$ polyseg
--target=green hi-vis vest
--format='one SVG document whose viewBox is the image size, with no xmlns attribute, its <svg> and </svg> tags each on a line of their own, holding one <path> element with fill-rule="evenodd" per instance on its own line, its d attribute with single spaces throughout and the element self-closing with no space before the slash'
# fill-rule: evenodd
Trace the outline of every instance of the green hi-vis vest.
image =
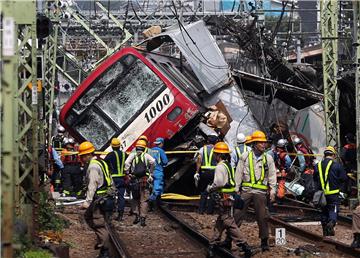
<svg viewBox="0 0 360 258">
<path fill-rule="evenodd" d="M 135 168 L 135 167 L 139 162 L 140 160 L 145 163 L 146 169 L 146 176 L 149 176 L 150 174 L 148 170 L 148 163 L 146 159 L 145 158 L 145 152 L 142 152 L 141 155 L 136 155 L 133 161 L 133 168 Z"/>
<path fill-rule="evenodd" d="M 268 188 L 268 186 L 263 184 L 263 181 L 265 177 L 265 166 L 267 162 L 266 155 L 266 153 L 263 154 L 262 163 L 262 167 L 260 179 L 256 181 L 255 175 L 255 171 L 253 161 L 253 157 L 254 155 L 252 151 L 250 151 L 248 156 L 249 162 L 250 182 L 244 182 L 243 181 L 242 186 L 249 187 L 256 189 L 267 190 Z"/>
<path fill-rule="evenodd" d="M 231 193 L 235 192 L 235 177 L 234 168 L 230 166 L 230 165 L 225 162 L 221 162 L 225 167 L 228 173 L 228 183 L 219 190 L 220 192 L 225 193 Z"/>
<path fill-rule="evenodd" d="M 109 171 L 108 166 L 106 162 L 102 160 L 96 160 L 94 159 L 90 161 L 90 164 L 95 164 L 99 165 L 103 174 L 103 185 L 98 188 L 96 192 L 96 194 L 101 195 L 107 193 L 108 190 L 111 186 L 111 176 Z"/>
<path fill-rule="evenodd" d="M 203 162 L 202 160 L 203 165 L 201 167 L 202 170 L 214 170 L 216 166 L 212 165 L 213 151 L 213 147 L 210 152 L 209 154 L 208 151 L 208 146 L 204 146 L 203 151 Z"/>
<path fill-rule="evenodd" d="M 235 147 L 235 148 L 237 155 L 238 159 L 240 159 L 241 155 L 245 153 L 246 151 L 247 153 L 247 145 L 245 144 L 242 146 L 244 147 L 242 153 L 241 151 L 239 147 L 240 146 Z"/>
<path fill-rule="evenodd" d="M 120 163 L 120 158 L 118 152 L 116 151 L 114 151 L 115 157 L 116 155 L 117 172 L 118 173 L 114 173 L 113 172 L 112 177 L 123 177 L 124 175 L 125 158 L 125 152 L 121 152 L 122 154 L 121 161 Z"/>
<path fill-rule="evenodd" d="M 322 165 L 320 161 L 318 164 L 319 175 L 321 186 L 325 194 L 326 195 L 330 195 L 339 193 L 341 191 L 338 189 L 330 190 L 328 179 L 328 175 L 330 168 L 334 161 L 330 160 L 327 165 L 325 171 L 325 177 L 323 176 Z M 326 181 L 326 186 L 325 184 Z"/>
</svg>

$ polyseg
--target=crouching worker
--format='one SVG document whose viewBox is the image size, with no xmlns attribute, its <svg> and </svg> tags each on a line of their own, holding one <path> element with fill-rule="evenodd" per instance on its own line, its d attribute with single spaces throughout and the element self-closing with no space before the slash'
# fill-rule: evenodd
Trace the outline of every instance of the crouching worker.
<svg viewBox="0 0 360 258">
<path fill-rule="evenodd" d="M 100 255 L 96 258 L 109 258 L 109 236 L 105 224 L 110 218 L 113 207 L 113 202 L 115 193 L 115 189 L 112 182 L 111 175 L 106 162 L 94 155 L 95 148 L 91 142 L 86 141 L 80 144 L 79 149 L 79 156 L 85 167 L 87 167 L 86 176 L 87 187 L 86 200 L 81 207 L 86 209 L 85 215 L 85 219 L 89 227 L 93 229 L 97 237 L 97 244 L 95 245 L 95 249 L 100 249 Z"/>
<path fill-rule="evenodd" d="M 210 243 L 210 247 L 208 257 L 213 257 L 213 249 L 215 244 L 220 244 L 222 232 L 226 230 L 227 235 L 231 240 L 235 242 L 238 247 L 241 248 L 244 253 L 245 257 L 252 257 L 252 251 L 248 244 L 242 239 L 240 229 L 236 224 L 233 215 L 233 207 L 234 201 L 233 194 L 235 194 L 235 187 L 234 170 L 230 164 L 230 151 L 228 145 L 223 142 L 219 142 L 214 147 L 213 153 L 217 162 L 213 183 L 207 187 L 207 192 L 217 192 L 217 198 L 215 198 L 216 203 L 219 207 L 219 214 L 214 229 L 214 235 Z"/>
<path fill-rule="evenodd" d="M 146 221 L 145 223 L 148 208 L 149 186 L 153 180 L 152 175 L 154 170 L 155 164 L 155 159 L 145 152 L 147 145 L 144 140 L 138 140 L 136 143 L 136 152 L 132 152 L 128 157 L 125 162 L 125 174 L 128 174 L 130 177 L 130 186 L 133 199 L 131 205 L 131 207 L 136 216 L 133 224 L 138 224 L 139 222 L 142 227 L 146 226 Z"/>
</svg>

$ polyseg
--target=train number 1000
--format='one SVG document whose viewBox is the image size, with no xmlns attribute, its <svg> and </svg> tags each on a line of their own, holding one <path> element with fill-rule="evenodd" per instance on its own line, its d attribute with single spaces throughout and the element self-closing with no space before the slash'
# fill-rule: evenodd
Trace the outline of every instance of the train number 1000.
<svg viewBox="0 0 360 258">
<path fill-rule="evenodd" d="M 157 114 L 161 113 L 166 106 L 170 103 L 170 98 L 169 94 L 165 94 L 163 97 L 155 102 L 153 102 L 151 107 L 145 114 L 145 118 L 148 123 L 150 123 L 152 119 L 156 118 Z"/>
</svg>

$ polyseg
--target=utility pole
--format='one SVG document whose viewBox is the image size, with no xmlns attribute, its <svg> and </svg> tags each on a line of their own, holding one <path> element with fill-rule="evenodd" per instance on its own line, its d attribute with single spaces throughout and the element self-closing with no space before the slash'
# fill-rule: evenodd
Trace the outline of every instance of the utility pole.
<svg viewBox="0 0 360 258">
<path fill-rule="evenodd" d="M 357 196 L 358 202 L 360 202 L 360 146 L 360 90 L 360 1 L 353 1 L 353 11 L 354 17 L 353 15 L 354 22 L 353 20 L 354 28 L 354 39 L 357 41 L 353 43 L 356 48 L 355 63 L 356 66 L 355 75 L 356 96 L 355 94 L 356 108 L 356 134 L 357 156 L 357 186 L 358 192 L 357 190 L 358 195 Z"/>
<path fill-rule="evenodd" d="M 338 0 L 320 0 L 320 15 L 322 43 L 322 47 L 323 51 L 322 55 L 323 73 L 324 95 L 325 120 L 326 142 L 327 145 L 335 145 L 338 149 L 340 146 L 339 111 L 339 93 L 337 84 L 338 46 Z"/>
</svg>

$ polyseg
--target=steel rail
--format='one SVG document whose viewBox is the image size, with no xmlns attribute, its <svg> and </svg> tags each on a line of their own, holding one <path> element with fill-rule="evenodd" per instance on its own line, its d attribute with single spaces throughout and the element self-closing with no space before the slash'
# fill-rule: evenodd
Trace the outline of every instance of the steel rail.
<svg viewBox="0 0 360 258">
<path fill-rule="evenodd" d="M 199 232 L 195 230 L 189 225 L 184 221 L 176 216 L 172 211 L 163 205 L 162 204 L 159 208 L 159 209 L 167 218 L 176 223 L 180 226 L 183 231 L 187 233 L 190 237 L 196 239 L 196 240 L 207 248 L 210 246 L 210 240 L 205 236 Z M 215 245 L 214 250 L 216 254 L 217 255 L 221 257 L 228 258 L 232 258 L 236 257 L 229 251 L 225 249 Z"/>
<path fill-rule="evenodd" d="M 125 247 L 125 245 L 119 237 L 116 232 L 111 225 L 111 223 L 107 222 L 105 222 L 105 226 L 107 231 L 108 231 L 110 238 L 110 242 L 113 246 L 114 252 L 115 250 L 117 254 L 116 257 L 119 258 L 130 258 L 131 256 L 127 251 Z"/>
</svg>

